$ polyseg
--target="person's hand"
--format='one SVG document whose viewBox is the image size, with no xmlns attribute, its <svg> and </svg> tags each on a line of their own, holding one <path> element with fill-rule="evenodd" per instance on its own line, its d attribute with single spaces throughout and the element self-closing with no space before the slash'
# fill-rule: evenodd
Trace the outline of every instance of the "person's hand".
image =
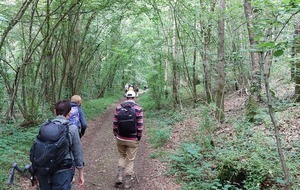
<svg viewBox="0 0 300 190">
<path fill-rule="evenodd" d="M 78 181 L 78 189 L 79 189 L 83 190 L 84 188 L 84 179 L 79 178 Z"/>
<path fill-rule="evenodd" d="M 86 129 L 81 128 L 81 138 L 85 133 L 85 131 Z"/>
<path fill-rule="evenodd" d="M 82 176 L 80 175 L 79 174 L 78 181 L 78 189 L 84 190 L 83 189 L 85 180 L 84 182 L 84 179 L 83 174 Z"/>
</svg>

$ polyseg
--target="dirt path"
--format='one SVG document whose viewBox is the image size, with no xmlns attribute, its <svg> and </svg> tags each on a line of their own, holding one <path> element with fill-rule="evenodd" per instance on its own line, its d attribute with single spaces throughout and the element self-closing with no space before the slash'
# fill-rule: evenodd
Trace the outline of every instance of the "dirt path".
<svg viewBox="0 0 300 190">
<path fill-rule="evenodd" d="M 114 186 L 114 181 L 116 176 L 116 172 L 118 157 L 114 137 L 112 133 L 112 120 L 115 108 L 119 102 L 125 101 L 124 99 L 113 104 L 100 116 L 91 121 L 88 122 L 88 128 L 86 134 L 82 139 L 84 151 L 84 158 L 86 166 L 85 169 L 85 190 L 107 190 L 116 189 Z M 144 136 L 140 142 L 134 169 L 138 179 L 134 186 L 134 190 L 173 190 L 180 189 L 179 185 L 174 184 L 173 180 L 163 175 L 164 169 L 161 163 L 157 160 L 150 158 L 150 148 L 147 142 L 147 134 L 145 129 Z M 77 189 L 77 182 L 75 182 L 72 189 Z"/>
</svg>

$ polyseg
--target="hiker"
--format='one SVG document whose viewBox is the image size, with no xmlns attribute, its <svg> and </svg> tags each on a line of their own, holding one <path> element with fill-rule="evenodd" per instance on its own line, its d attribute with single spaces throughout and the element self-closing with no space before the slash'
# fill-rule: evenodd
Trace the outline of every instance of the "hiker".
<svg viewBox="0 0 300 190">
<path fill-rule="evenodd" d="M 128 91 L 126 94 L 127 100 L 121 104 L 117 106 L 115 111 L 113 123 L 113 133 L 116 138 L 116 143 L 119 155 L 118 166 L 117 178 L 115 182 L 115 186 L 119 187 L 123 185 L 123 176 L 124 178 L 124 189 L 130 189 L 132 185 L 132 177 L 134 173 L 133 169 L 134 167 L 134 162 L 136 155 L 139 142 L 141 140 L 143 129 L 143 111 L 141 107 L 134 102 L 135 92 L 133 91 Z M 126 114 L 130 112 L 134 114 Z"/>
<path fill-rule="evenodd" d="M 77 126 L 80 138 L 82 138 L 84 135 L 87 128 L 87 124 L 85 118 L 84 113 L 81 107 L 82 99 L 79 95 L 73 95 L 71 98 L 71 107 L 72 107 L 69 118 L 69 121 Z"/>
<path fill-rule="evenodd" d="M 129 91 L 134 91 L 134 86 L 131 84 L 129 84 L 128 89 L 126 93 Z"/>
<path fill-rule="evenodd" d="M 139 89 L 137 85 L 134 85 L 134 91 L 136 95 L 137 98 L 138 96 Z"/>
<path fill-rule="evenodd" d="M 68 135 L 70 146 L 68 149 L 67 154 L 64 158 L 63 164 L 60 169 L 50 176 L 41 174 L 38 172 L 36 173 L 39 183 L 41 190 L 71 190 L 71 184 L 73 176 L 75 172 L 75 167 L 79 170 L 78 177 L 78 184 L 79 188 L 83 188 L 84 182 L 83 167 L 84 167 L 82 147 L 80 139 L 78 132 L 77 126 L 72 124 L 68 124 Z M 69 114 L 71 110 L 71 105 L 70 101 L 66 100 L 60 100 L 55 105 L 55 114 L 57 115 L 53 122 L 62 123 L 68 123 Z M 51 134 L 56 132 L 48 129 L 47 134 Z"/>
<path fill-rule="evenodd" d="M 128 89 L 129 89 L 129 85 L 131 84 L 127 83 L 126 84 L 124 88 L 125 93 L 127 93 Z"/>
</svg>

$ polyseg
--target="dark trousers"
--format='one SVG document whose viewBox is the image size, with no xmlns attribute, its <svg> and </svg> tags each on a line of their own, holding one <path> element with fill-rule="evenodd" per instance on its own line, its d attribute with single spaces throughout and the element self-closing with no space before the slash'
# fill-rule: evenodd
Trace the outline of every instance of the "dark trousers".
<svg viewBox="0 0 300 190">
<path fill-rule="evenodd" d="M 40 189 L 43 190 L 71 190 L 71 185 L 73 176 L 75 172 L 74 169 L 66 169 L 66 170 L 58 172 L 51 176 L 39 175 L 37 175 L 39 183 Z"/>
</svg>

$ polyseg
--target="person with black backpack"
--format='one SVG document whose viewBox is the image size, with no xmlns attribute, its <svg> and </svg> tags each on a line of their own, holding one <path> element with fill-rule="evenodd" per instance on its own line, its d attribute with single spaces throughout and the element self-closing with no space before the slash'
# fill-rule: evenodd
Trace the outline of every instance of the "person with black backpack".
<svg viewBox="0 0 300 190">
<path fill-rule="evenodd" d="M 117 106 L 115 111 L 113 123 L 113 133 L 116 138 L 116 142 L 119 155 L 118 165 L 117 178 L 115 182 L 115 187 L 121 187 L 123 184 L 125 189 L 130 189 L 132 185 L 132 176 L 134 173 L 133 169 L 134 167 L 134 162 L 136 155 L 139 142 L 141 140 L 143 129 L 143 110 L 139 105 L 135 103 L 134 98 L 136 96 L 134 90 L 129 90 L 126 94 L 127 100 L 121 104 Z M 123 182 L 123 175 L 124 177 L 124 185 Z"/>
<path fill-rule="evenodd" d="M 71 190 L 72 181 L 75 171 L 75 166 L 78 170 L 78 184 L 79 188 L 83 188 L 84 180 L 83 170 L 84 166 L 82 146 L 79 135 L 77 126 L 69 122 L 68 120 L 71 109 L 70 101 L 66 100 L 60 100 L 55 105 L 56 118 L 43 123 L 35 141 L 31 147 L 30 152 L 30 159 L 32 163 L 33 175 L 37 176 L 39 184 L 41 190 Z"/>
</svg>

